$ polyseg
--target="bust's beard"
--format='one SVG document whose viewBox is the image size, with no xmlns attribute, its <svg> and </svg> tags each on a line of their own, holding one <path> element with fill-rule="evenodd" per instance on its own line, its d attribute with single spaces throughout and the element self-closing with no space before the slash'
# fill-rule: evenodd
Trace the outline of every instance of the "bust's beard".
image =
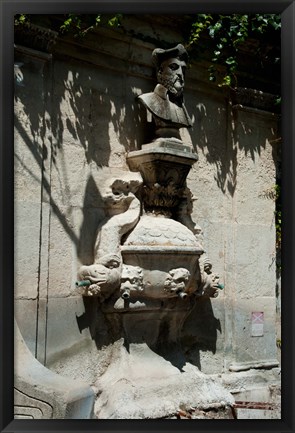
<svg viewBox="0 0 295 433">
<path fill-rule="evenodd" d="M 164 77 L 161 72 L 158 72 L 157 76 L 158 82 L 164 86 L 168 91 L 170 93 L 175 97 L 179 97 L 182 96 L 183 92 L 183 88 L 179 90 L 174 87 L 174 80 L 167 78 Z"/>
</svg>

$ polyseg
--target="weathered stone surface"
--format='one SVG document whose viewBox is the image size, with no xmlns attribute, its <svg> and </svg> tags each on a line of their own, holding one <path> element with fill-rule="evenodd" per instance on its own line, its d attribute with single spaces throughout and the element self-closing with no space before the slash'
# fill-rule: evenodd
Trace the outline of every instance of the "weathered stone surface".
<svg viewBox="0 0 295 433">
<path fill-rule="evenodd" d="M 81 419 L 89 419 L 92 414 L 94 394 L 91 388 L 86 383 L 71 380 L 58 375 L 47 369 L 34 358 L 24 342 L 16 323 L 15 325 L 15 377 L 14 381 L 15 397 L 15 414 L 17 419 L 23 418 L 42 419 L 64 419 L 68 418 Z"/>
<path fill-rule="evenodd" d="M 85 307 L 82 299 L 79 295 L 75 297 L 57 298 L 50 298 L 48 301 L 48 320 L 50 324 L 47 331 L 47 338 L 44 343 L 46 346 L 46 359 L 49 364 L 60 357 L 62 353 L 66 353 L 68 351 L 72 353 L 79 350 L 79 346 L 85 346 L 91 338 L 88 327 L 86 328 L 83 327 L 83 318 L 85 311 Z"/>
<path fill-rule="evenodd" d="M 269 401 L 273 401 L 271 397 L 272 393 L 272 387 L 279 387 L 281 378 L 281 371 L 279 367 L 267 370 L 263 369 L 251 369 L 247 371 L 234 372 L 232 373 L 227 372 L 219 376 L 223 385 L 235 395 L 237 400 L 247 400 L 248 397 L 250 401 L 260 400 L 265 402 Z"/>
<path fill-rule="evenodd" d="M 25 299 L 17 300 L 16 298 L 14 305 L 14 311 L 15 317 L 19 326 L 22 331 L 22 335 L 25 342 L 28 348 L 35 357 L 37 343 L 36 339 L 37 319 L 38 309 L 37 300 Z"/>
<path fill-rule="evenodd" d="M 249 419 L 253 414 L 253 419 L 281 419 L 281 373 L 280 368 L 276 368 L 265 370 L 261 368 L 247 370 L 228 374 L 223 374 L 221 379 L 222 383 L 234 396 L 235 400 L 234 409 L 237 419 Z"/>
<path fill-rule="evenodd" d="M 266 226 L 256 227 L 243 225 L 238 227 L 236 232 L 237 248 L 235 252 L 236 261 L 235 262 L 236 267 L 235 270 L 237 273 L 245 278 L 238 282 L 236 289 L 237 296 L 243 299 L 252 298 L 259 293 L 259 296 L 265 296 L 274 297 L 273 283 L 275 276 L 275 238 L 271 229 Z M 263 279 L 258 277 L 258 275 L 263 276 Z"/>
<path fill-rule="evenodd" d="M 40 232 L 40 216 L 41 204 L 23 201 L 16 206 L 16 215 L 22 223 L 16 226 L 15 235 L 15 244 L 16 248 L 15 257 L 15 277 L 16 281 L 15 290 L 15 298 L 36 299 L 38 290 L 39 257 L 39 244 L 40 240 L 39 236 Z"/>
<path fill-rule="evenodd" d="M 107 372 L 100 377 L 94 386 L 99 396 L 95 404 L 94 411 L 97 418 L 102 419 L 126 419 L 141 419 L 160 418 L 177 413 L 180 408 L 184 410 L 192 407 L 207 408 L 217 403 L 221 408 L 233 404 L 233 397 L 215 381 L 201 373 L 197 368 L 187 364 L 182 366 L 181 370 L 153 352 L 144 344 L 131 344 L 127 352 L 125 347 L 119 347 Z"/>
<path fill-rule="evenodd" d="M 67 377 L 81 378 L 92 384 L 99 377 L 111 377 L 112 354 L 103 348 L 110 343 L 109 334 L 110 329 L 97 301 L 91 306 L 74 294 L 78 270 L 81 265 L 92 265 L 95 260 L 94 246 L 97 231 L 107 215 L 103 197 L 104 182 L 109 178 L 128 173 L 126 152 L 141 151 L 141 144 L 149 142 L 154 135 L 136 96 L 152 91 L 154 84 L 150 59 L 154 46 L 150 41 L 142 42 L 111 30 L 100 30 L 85 41 L 71 43 L 65 38 L 56 46 L 50 72 L 49 57 L 32 58 L 28 51 L 22 55 L 23 86 L 17 86 L 15 136 L 16 166 L 15 188 L 16 208 L 16 312 L 25 341 L 41 362 L 47 361 L 49 367 Z M 176 282 L 177 269 L 188 269 L 192 255 L 184 256 L 185 243 L 196 246 L 194 235 L 198 238 L 225 287 L 216 300 L 199 298 L 184 326 L 182 340 L 186 360 L 207 374 L 228 371 L 245 370 L 245 377 L 235 389 L 252 388 L 250 369 L 271 368 L 276 365 L 275 329 L 275 237 L 273 187 L 275 180 L 276 154 L 273 141 L 277 136 L 277 118 L 263 111 L 230 106 L 223 90 L 212 86 L 207 80 L 207 63 L 202 61 L 192 64 L 186 79 L 185 106 L 193 122 L 193 128 L 179 128 L 180 140 L 198 155 L 198 162 L 193 165 L 187 178 L 187 185 L 193 196 L 192 214 L 188 213 L 178 224 L 189 218 L 203 229 L 201 234 L 190 226 L 190 236 L 171 221 L 167 243 L 176 243 L 174 262 L 170 264 L 171 257 L 161 244 L 157 254 L 151 254 L 154 247 L 146 242 L 165 244 L 167 231 L 158 218 L 152 218 L 146 228 L 153 228 L 153 237 L 146 231 L 139 235 L 147 254 L 140 253 L 125 238 L 121 239 L 125 266 L 134 266 L 118 285 L 116 295 L 105 307 L 104 314 L 114 320 L 112 331 L 116 334 L 120 316 L 133 345 L 167 334 L 154 332 L 162 319 L 166 326 L 173 313 L 179 317 L 173 323 L 172 336 L 179 336 L 179 330 L 191 308 L 191 300 L 175 297 L 142 299 L 142 288 L 150 278 L 149 268 L 154 268 L 154 280 L 170 290 L 182 284 L 187 291 L 186 280 Z M 158 396 L 163 400 L 177 389 L 177 377 L 181 384 L 179 393 L 166 409 L 174 416 L 178 409 L 177 404 L 186 396 L 189 403 L 195 392 L 190 381 L 194 377 L 206 385 L 207 378 L 193 370 L 182 374 L 156 353 L 144 352 L 147 359 L 159 361 L 159 370 L 146 366 L 152 376 L 167 371 L 167 383 L 160 377 Z M 128 405 L 125 413 L 130 417 L 150 414 L 165 418 L 165 407 L 145 400 L 144 393 L 151 390 L 142 377 L 138 382 L 139 401 L 148 408 L 139 414 Z M 251 337 L 251 313 L 258 309 L 265 313 L 264 336 Z M 163 27 L 156 31 L 147 23 L 142 28 L 149 36 L 158 38 L 158 30 L 171 45 L 177 40 L 177 30 Z M 128 377 L 129 369 L 119 365 L 114 377 Z M 118 414 L 123 414 L 124 406 L 120 399 L 121 386 L 118 382 Z M 142 364 L 130 356 L 130 363 L 140 372 Z M 47 413 L 45 407 L 36 407 L 35 417 Z M 148 327 L 140 318 L 143 312 L 149 312 Z M 133 258 L 129 257 L 123 247 L 133 247 Z M 136 271 L 140 260 L 147 266 L 144 271 Z M 109 399 L 105 394 L 97 404 L 98 414 L 104 398 Z M 264 370 L 265 384 L 273 381 Z M 30 322 L 23 312 L 33 310 Z M 128 17 L 129 23 L 132 27 L 137 17 Z M 18 411 L 18 415 L 29 417 L 33 414 Z M 129 289 L 130 298 L 121 297 Z M 158 274 L 156 266 L 166 268 Z M 136 227 L 127 238 L 132 240 Z M 37 342 L 33 338 L 36 324 Z M 132 400 L 138 398 L 131 389 Z M 132 335 L 132 323 L 137 328 Z M 179 247 L 184 254 L 180 260 Z M 114 413 L 109 407 L 107 416 Z"/>
<path fill-rule="evenodd" d="M 199 298 L 194 307 L 194 308 L 185 320 L 181 334 L 181 342 L 187 361 L 196 366 L 205 374 L 211 374 L 221 372 L 221 365 L 224 361 L 224 355 L 226 339 L 225 331 L 224 295 L 222 290 L 217 299 L 211 300 L 207 298 Z"/>
<path fill-rule="evenodd" d="M 276 360 L 276 348 L 275 327 L 275 323 L 274 319 L 275 315 L 275 306 L 274 297 L 262 297 L 258 296 L 254 299 L 244 300 L 240 300 L 239 303 L 235 303 L 235 325 L 236 342 L 234 348 L 236 358 L 236 362 L 241 363 L 249 362 L 270 361 L 278 363 Z M 252 328 L 251 313 L 254 312 L 263 312 L 264 314 L 262 336 L 252 336 Z"/>
</svg>

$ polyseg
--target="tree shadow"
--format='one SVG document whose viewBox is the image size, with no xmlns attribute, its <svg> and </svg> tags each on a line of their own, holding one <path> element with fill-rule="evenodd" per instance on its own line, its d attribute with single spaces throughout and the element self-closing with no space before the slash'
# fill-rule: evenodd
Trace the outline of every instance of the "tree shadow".
<svg viewBox="0 0 295 433">
<path fill-rule="evenodd" d="M 46 63 L 46 60 L 37 58 L 17 52 L 15 58 L 22 75 L 22 83 L 17 83 L 15 89 L 15 102 L 21 108 L 15 118 L 15 129 L 38 165 L 40 171 L 26 167 L 21 154 L 17 153 L 16 157 L 29 175 L 36 178 L 48 194 L 53 211 L 76 246 L 79 258 L 85 257 L 86 263 L 90 260 L 86 252 L 89 239 L 94 233 L 87 233 L 87 228 L 99 225 L 99 216 L 93 214 L 98 208 L 102 213 L 103 205 L 98 186 L 93 177 L 89 177 L 81 203 L 84 217 L 80 231 L 80 240 L 74 233 L 66 219 L 66 212 L 63 207 L 65 203 L 69 209 L 75 206 L 71 201 L 71 192 L 72 186 L 67 172 L 66 147 L 73 146 L 84 150 L 84 162 L 81 157 L 80 169 L 93 164 L 97 167 L 109 167 L 112 139 L 118 148 L 114 150 L 113 156 L 120 153 L 121 165 L 126 152 L 137 149 L 144 133 L 142 128 L 143 116 L 140 106 L 135 99 L 136 95 L 126 76 L 114 75 L 121 83 L 122 92 L 117 96 L 111 92 L 108 86 L 97 84 L 98 78 L 96 68 L 85 68 L 75 61 L 67 62 L 53 60 L 52 64 Z M 60 198 L 52 199 L 50 179 L 53 168 L 57 170 L 63 184 Z M 38 99 L 34 98 L 37 94 L 41 95 Z M 134 101 L 130 105 L 125 102 Z M 47 161 L 51 154 L 51 162 Z M 104 76 L 108 71 L 103 71 Z"/>
<path fill-rule="evenodd" d="M 213 356 L 216 352 L 216 344 L 218 336 L 218 332 L 222 333 L 220 320 L 215 317 L 213 311 L 210 298 L 201 298 L 197 300 L 194 308 L 186 319 L 182 328 L 181 328 L 183 320 L 182 313 L 178 313 L 179 317 L 175 319 L 175 311 L 167 322 L 164 317 L 168 318 L 164 311 L 162 313 L 164 319 L 159 323 L 159 330 L 155 341 L 155 337 L 150 334 L 153 327 L 147 325 L 149 320 L 154 317 L 154 320 L 158 320 L 158 313 L 148 312 L 141 313 L 147 315 L 147 320 L 135 316 L 124 321 L 124 313 L 118 313 L 104 314 L 99 298 L 83 297 L 85 312 L 80 316 L 75 318 L 81 333 L 83 329 L 89 329 L 91 336 L 98 350 L 115 343 L 121 339 L 125 342 L 123 343 L 128 353 L 130 344 L 139 344 L 146 343 L 149 348 L 156 354 L 168 361 L 182 372 L 184 367 L 187 362 L 197 367 L 202 371 L 200 352 L 211 352 Z M 178 338 L 170 338 L 171 332 L 175 333 L 175 326 L 179 322 L 180 326 L 175 336 Z M 132 327 L 131 332 L 128 331 L 128 327 Z"/>
<path fill-rule="evenodd" d="M 179 339 L 179 332 L 182 327 L 177 325 L 183 323 L 183 312 L 168 312 L 164 310 L 160 311 L 154 311 L 122 312 L 118 313 L 114 312 L 108 313 L 105 312 L 99 298 L 87 297 L 83 297 L 85 312 L 80 316 L 76 318 L 80 332 L 86 328 L 90 330 L 91 337 L 95 344 L 98 350 L 111 345 L 121 340 L 127 352 L 130 353 L 130 346 L 145 344 L 155 354 L 169 362 L 183 373 L 183 368 L 186 362 L 185 355 L 182 349 Z"/>
<path fill-rule="evenodd" d="M 79 261 L 85 265 L 90 265 L 94 263 L 94 248 L 97 232 L 102 223 L 105 221 L 104 205 L 102 197 L 95 181 L 91 174 L 88 179 L 85 191 L 84 200 L 82 209 L 83 215 L 82 223 L 80 229 L 79 239 L 77 247 L 77 254 Z"/>
<path fill-rule="evenodd" d="M 31 59 L 25 55 L 18 53 L 15 59 L 24 75 L 22 86 L 16 86 L 15 100 L 20 102 L 28 123 L 32 138 L 26 134 L 20 120 L 16 118 L 15 124 L 42 171 L 46 170 L 44 165 L 49 153 L 46 137 L 51 142 L 52 154 L 52 163 L 56 166 L 60 154 L 66 146 L 73 145 L 83 148 L 86 164 L 94 164 L 98 167 L 109 166 L 112 151 L 111 144 L 115 147 L 114 153 L 122 159 L 125 152 L 140 148 L 140 144 L 148 141 L 151 133 L 150 126 L 145 120 L 145 112 L 136 100 L 136 95 L 127 72 L 123 74 L 112 72 L 112 78 L 119 83 L 112 91 L 105 81 L 101 83 L 102 75 L 106 75 L 108 71 L 97 71 L 95 67 L 87 67 L 74 60 L 69 61 L 53 60 L 51 65 L 42 60 Z M 276 131 L 264 130 L 265 134 L 256 134 L 252 124 L 255 120 L 255 113 L 250 115 L 250 122 L 242 118 L 236 109 L 232 108 L 228 99 L 219 104 L 211 104 L 197 95 L 199 102 L 196 106 L 191 100 L 190 105 L 194 107 L 195 123 L 190 132 L 193 145 L 196 151 L 203 154 L 208 164 L 215 166 L 214 180 L 220 190 L 233 196 L 236 187 L 237 177 L 238 152 L 243 150 L 246 156 L 250 155 L 254 162 L 266 145 L 266 140 L 271 141 L 276 137 Z M 65 228 L 66 223 L 58 204 L 52 203 L 54 210 Z M 42 99 L 36 102 L 32 96 L 36 90 L 36 85 Z M 71 190 L 68 180 L 64 179 L 66 192 Z M 84 205 L 89 200 L 84 196 Z M 89 184 L 84 195 L 88 194 Z M 78 243 L 76 238 L 75 243 L 79 251 Z M 122 90 L 116 95 L 116 89 Z M 51 185 L 44 185 L 49 190 Z M 67 233 L 72 232 L 68 226 Z"/>
<path fill-rule="evenodd" d="M 200 352 L 210 352 L 214 355 L 216 352 L 216 345 L 218 334 L 218 332 L 222 333 L 220 320 L 215 317 L 212 307 L 211 300 L 208 298 L 199 298 L 196 303 L 195 307 L 186 320 L 182 332 L 181 341 L 184 352 L 185 353 L 186 361 L 196 366 L 202 371 L 202 367 L 200 357 Z"/>
<path fill-rule="evenodd" d="M 75 246 L 78 259 L 84 264 L 93 263 L 93 248 L 96 232 L 104 217 L 102 198 L 96 181 L 90 174 L 81 202 L 83 216 L 78 236 L 66 217 L 68 208 L 74 208 L 70 195 L 71 185 L 68 177 L 62 172 L 63 186 L 63 194 L 66 199 L 67 209 L 63 208 L 63 200 L 53 200 L 50 181 L 51 173 L 46 170 L 59 169 L 60 156 L 64 152 L 66 147 L 72 146 L 82 151 L 81 155 L 88 166 L 93 164 L 97 167 L 109 167 L 111 159 L 117 155 L 121 165 L 124 153 L 141 148 L 140 144 L 149 141 L 151 131 L 150 125 L 145 122 L 145 113 L 137 102 L 135 93 L 129 75 L 106 70 L 98 72 L 95 67 L 87 67 L 74 60 L 68 61 L 55 60 L 50 64 L 18 54 L 17 62 L 23 63 L 22 69 L 24 76 L 23 86 L 16 87 L 15 99 L 22 107 L 27 127 L 25 128 L 22 120 L 16 116 L 15 127 L 39 167 L 41 175 L 38 179 L 47 193 L 51 207 L 65 231 Z M 219 104 L 210 104 L 204 100 L 196 106 L 196 121 L 190 132 L 195 151 L 202 153 L 206 162 L 215 168 L 214 180 L 220 190 L 233 196 L 235 192 L 237 181 L 238 153 L 242 151 L 254 161 L 265 147 L 266 142 L 276 138 L 276 131 L 264 129 L 264 133 L 257 135 L 252 125 L 255 123 L 255 113 L 250 115 L 251 122 L 245 120 L 230 104 L 229 100 Z M 200 299 L 187 321 L 183 332 L 182 341 L 187 360 L 201 369 L 200 351 L 208 351 L 215 354 L 218 331 L 222 332 L 220 322 L 214 316 L 210 300 Z M 107 322 L 100 310 L 97 300 L 84 297 L 85 315 L 77 318 L 79 330 L 87 326 L 99 349 L 117 337 L 109 334 Z M 17 155 L 23 168 L 30 176 L 34 176 L 33 170 L 20 160 L 22 155 Z M 118 83 L 113 90 L 106 84 L 107 80 Z M 51 146 L 51 164 L 47 164 L 49 156 L 48 140 Z M 32 98 L 32 93 L 41 95 L 39 100 Z M 152 90 L 147 83 L 143 92 Z M 186 331 L 192 329 L 191 322 L 195 331 L 191 334 Z M 116 88 L 122 90 L 116 95 Z"/>
<path fill-rule="evenodd" d="M 266 148 L 267 142 L 272 143 L 278 136 L 278 131 L 271 127 L 265 127 L 261 128 L 261 115 L 272 116 L 272 112 L 263 114 L 257 110 L 245 107 L 243 110 L 237 106 L 232 106 L 232 102 L 229 96 L 225 95 L 222 103 L 211 103 L 198 98 L 200 102 L 194 107 L 194 114 L 195 121 L 191 131 L 192 142 L 195 151 L 202 154 L 208 164 L 215 166 L 215 172 L 214 179 L 218 187 L 224 194 L 229 193 L 232 197 L 235 192 L 237 184 L 237 176 L 238 158 L 241 153 L 248 157 L 249 155 L 254 163 L 260 157 L 262 149 Z"/>
</svg>

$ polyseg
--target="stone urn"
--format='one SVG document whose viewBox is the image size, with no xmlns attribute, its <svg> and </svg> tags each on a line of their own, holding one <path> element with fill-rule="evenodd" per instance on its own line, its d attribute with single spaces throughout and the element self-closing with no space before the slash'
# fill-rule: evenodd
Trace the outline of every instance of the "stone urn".
<svg viewBox="0 0 295 433">
<path fill-rule="evenodd" d="M 128 265 L 138 266 L 143 269 L 144 290 L 142 294 L 144 297 L 162 300 L 178 296 L 181 299 L 185 299 L 187 295 L 194 293 L 197 289 L 197 282 L 200 277 L 198 262 L 200 256 L 203 252 L 202 246 L 199 244 L 194 235 L 188 228 L 179 222 L 164 216 L 143 215 L 133 232 L 128 236 L 122 247 L 123 262 Z M 174 287 L 179 279 L 179 288 Z"/>
</svg>

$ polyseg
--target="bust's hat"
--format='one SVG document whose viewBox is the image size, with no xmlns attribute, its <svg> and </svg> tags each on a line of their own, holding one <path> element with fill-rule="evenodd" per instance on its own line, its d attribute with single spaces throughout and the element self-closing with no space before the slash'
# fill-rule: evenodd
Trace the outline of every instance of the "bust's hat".
<svg viewBox="0 0 295 433">
<path fill-rule="evenodd" d="M 186 50 L 182 44 L 178 44 L 177 46 L 166 50 L 159 48 L 154 49 L 152 53 L 152 59 L 153 63 L 156 67 L 160 66 L 162 62 L 170 58 L 178 58 L 186 62 L 188 61 L 188 55 Z"/>
</svg>

